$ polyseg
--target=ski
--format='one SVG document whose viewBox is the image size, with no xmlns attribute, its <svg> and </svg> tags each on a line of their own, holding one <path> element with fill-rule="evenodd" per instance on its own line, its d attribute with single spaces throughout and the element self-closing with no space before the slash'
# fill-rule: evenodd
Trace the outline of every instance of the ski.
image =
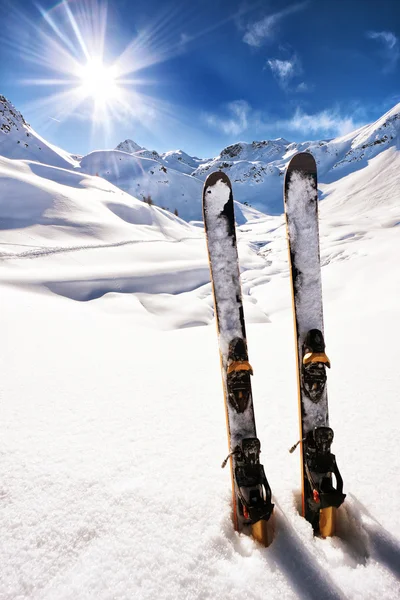
<svg viewBox="0 0 400 600">
<path fill-rule="evenodd" d="M 329 426 L 326 369 L 331 367 L 325 350 L 319 241 L 317 177 L 317 166 L 311 153 L 297 153 L 291 160 L 286 171 L 284 186 L 284 197 L 293 305 L 299 405 L 300 441 L 291 448 L 291 453 L 300 443 L 302 479 L 302 514 L 312 525 L 315 533 L 325 537 L 335 535 L 336 509 L 344 502 L 343 481 L 331 450 L 333 431 Z M 331 478 L 335 476 L 336 484 Z"/>
<path fill-rule="evenodd" d="M 250 377 L 252 373 L 248 355 L 238 259 L 232 187 L 228 176 L 222 172 L 214 172 L 207 177 L 203 191 L 203 212 L 214 301 L 221 365 L 229 450 L 229 455 L 223 463 L 223 468 L 229 460 L 231 468 L 234 526 L 237 531 L 251 530 L 251 535 L 266 547 L 272 541 L 272 528 L 269 520 L 273 510 L 270 487 L 266 478 L 263 466 L 260 462 L 260 442 L 257 438 Z"/>
</svg>

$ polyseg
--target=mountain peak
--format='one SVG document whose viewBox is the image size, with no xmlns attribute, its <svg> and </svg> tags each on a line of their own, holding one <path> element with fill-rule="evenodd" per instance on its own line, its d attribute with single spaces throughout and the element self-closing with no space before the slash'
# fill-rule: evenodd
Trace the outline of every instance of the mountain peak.
<svg viewBox="0 0 400 600">
<path fill-rule="evenodd" d="M 0 95 L 0 155 L 10 159 L 15 159 L 30 160 L 49 165 L 65 168 L 69 168 L 76 165 L 76 160 L 67 152 L 48 142 L 38 134 L 31 127 L 25 120 L 23 116 L 5 96 Z"/>
<path fill-rule="evenodd" d="M 126 140 L 120 143 L 115 149 L 121 151 L 129 153 L 134 153 L 138 151 L 143 150 L 143 148 L 137 144 L 137 143 L 130 139 L 126 139 Z"/>
<path fill-rule="evenodd" d="M 393 144 L 399 135 L 400 129 L 400 102 L 381 117 L 374 122 L 359 129 L 356 133 L 352 140 L 351 149 L 348 153 L 354 161 L 355 156 L 362 158 L 371 158 L 379 152 Z"/>
<path fill-rule="evenodd" d="M 22 115 L 12 104 L 6 97 L 0 94 L 0 130 L 4 133 L 10 133 L 12 129 L 20 129 L 18 127 L 29 126 Z"/>
</svg>

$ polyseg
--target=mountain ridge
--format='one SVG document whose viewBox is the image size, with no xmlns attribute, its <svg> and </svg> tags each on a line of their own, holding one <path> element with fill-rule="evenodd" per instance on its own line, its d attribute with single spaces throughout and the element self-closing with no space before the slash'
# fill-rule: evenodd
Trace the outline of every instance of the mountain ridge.
<svg viewBox="0 0 400 600">
<path fill-rule="evenodd" d="M 334 183 L 356 171 L 369 168 L 370 161 L 391 147 L 396 154 L 391 158 L 397 160 L 399 147 L 398 140 L 400 128 L 400 102 L 394 106 L 377 120 L 343 136 L 337 138 L 299 142 L 291 142 L 284 138 L 247 142 L 237 142 L 224 147 L 218 156 L 211 158 L 200 158 L 189 155 L 180 149 L 159 153 L 155 150 L 148 150 L 129 138 L 118 144 L 115 150 L 96 150 L 82 157 L 71 154 L 47 142 L 31 128 L 22 115 L 4 96 L 0 96 L 0 155 L 10 159 L 29 160 L 101 177 L 135 198 L 148 201 L 176 213 L 186 221 L 201 221 L 201 191 L 206 175 L 215 170 L 221 170 L 227 173 L 233 184 L 235 200 L 250 206 L 257 211 L 274 215 L 282 214 L 282 182 L 287 163 L 296 152 L 311 152 L 316 159 L 320 185 L 325 186 Z"/>
</svg>

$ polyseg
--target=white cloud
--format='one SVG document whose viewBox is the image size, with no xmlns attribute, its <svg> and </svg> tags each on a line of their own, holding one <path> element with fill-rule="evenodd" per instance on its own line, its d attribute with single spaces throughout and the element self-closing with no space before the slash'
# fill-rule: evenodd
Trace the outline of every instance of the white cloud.
<svg viewBox="0 0 400 600">
<path fill-rule="evenodd" d="M 369 31 L 371 32 L 367 32 L 367 37 L 371 38 L 372 39 L 378 39 L 382 40 L 384 44 L 389 48 L 387 49 L 392 49 L 398 42 L 396 35 L 391 32 L 384 32 L 386 31 L 379 32 Z"/>
<path fill-rule="evenodd" d="M 304 81 L 297 83 L 293 82 L 293 79 L 300 76 L 303 72 L 300 60 L 297 55 L 293 55 L 290 59 L 286 60 L 276 59 L 270 59 L 267 61 L 267 65 L 271 70 L 274 76 L 277 80 L 281 88 L 282 88 L 286 91 L 293 93 L 297 92 L 302 93 L 310 91 L 312 87 L 311 87 Z"/>
<path fill-rule="evenodd" d="M 271 69 L 274 74 L 280 81 L 284 82 L 292 78 L 296 73 L 296 66 L 294 61 L 274 59 L 270 59 L 266 62 Z"/>
<path fill-rule="evenodd" d="M 285 119 L 275 119 L 264 111 L 254 110 L 245 100 L 237 100 L 225 105 L 226 113 L 222 117 L 216 114 L 207 114 L 203 115 L 204 120 L 210 127 L 234 138 L 246 131 L 259 136 L 276 137 L 277 135 L 285 137 L 292 132 L 297 132 L 303 134 L 305 139 L 317 139 L 337 137 L 350 133 L 365 124 L 365 120 L 361 122 L 355 116 L 345 115 L 338 109 L 328 109 L 315 113 L 307 113 L 298 107 L 291 118 Z"/>
<path fill-rule="evenodd" d="M 248 128 L 249 115 L 251 111 L 250 105 L 244 100 L 239 100 L 228 103 L 226 107 L 229 117 L 221 118 L 216 115 L 206 114 L 205 117 L 206 122 L 211 126 L 223 131 L 226 135 L 238 135 Z"/>
<path fill-rule="evenodd" d="M 302 70 L 301 66 L 300 61 L 295 54 L 290 60 L 270 59 L 267 62 L 267 64 L 278 81 L 281 86 L 285 89 L 287 89 L 290 82 L 297 75 L 301 74 Z"/>
<path fill-rule="evenodd" d="M 288 7 L 276 13 L 269 15 L 258 21 L 247 26 L 247 30 L 242 40 L 249 45 L 255 47 L 260 47 L 265 43 L 272 40 L 276 32 L 276 27 L 279 21 L 280 21 L 287 16 L 305 8 L 308 4 L 308 0 Z"/>
<path fill-rule="evenodd" d="M 355 122 L 351 116 L 341 116 L 338 111 L 330 110 L 326 110 L 313 114 L 306 114 L 301 109 L 297 108 L 293 117 L 290 120 L 280 121 L 280 125 L 289 129 L 307 134 L 308 133 L 319 133 L 323 135 L 336 136 L 344 135 L 353 131 L 363 124 Z"/>
<path fill-rule="evenodd" d="M 366 34 L 368 38 L 376 40 L 380 42 L 383 46 L 382 51 L 383 58 L 385 59 L 386 63 L 384 67 L 384 72 L 389 72 L 394 70 L 400 58 L 400 49 L 399 40 L 395 34 L 391 32 L 387 31 L 375 32 L 377 31 L 368 31 Z"/>
</svg>

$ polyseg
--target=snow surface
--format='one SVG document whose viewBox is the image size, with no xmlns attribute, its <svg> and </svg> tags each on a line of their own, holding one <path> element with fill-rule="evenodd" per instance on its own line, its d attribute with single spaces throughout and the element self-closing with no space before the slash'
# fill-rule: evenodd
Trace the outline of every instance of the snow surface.
<svg viewBox="0 0 400 600">
<path fill-rule="evenodd" d="M 66 154 L 46 146 L 50 162 L 41 162 L 43 149 L 12 155 L 21 131 L 0 132 L 0 329 L 3 338 L 0 347 L 0 599 L 191 599 L 274 600 L 309 599 L 392 600 L 400 597 L 400 456 L 398 445 L 400 371 L 398 361 L 400 279 L 398 275 L 400 248 L 399 155 L 397 144 L 376 144 L 369 155 L 340 169 L 341 176 L 321 184 L 320 224 L 325 337 L 332 367 L 328 374 L 330 423 L 335 431 L 334 448 L 348 498 L 339 510 L 339 536 L 324 540 L 313 537 L 311 526 L 299 515 L 300 461 L 287 450 L 298 439 L 297 388 L 285 226 L 282 215 L 249 218 L 239 227 L 238 242 L 257 428 L 262 445 L 262 459 L 275 502 L 275 538 L 269 549 L 232 530 L 230 475 L 219 467 L 227 452 L 226 428 L 206 245 L 200 225 L 193 227 L 162 209 L 147 205 L 101 178 L 83 173 Z"/>
</svg>

